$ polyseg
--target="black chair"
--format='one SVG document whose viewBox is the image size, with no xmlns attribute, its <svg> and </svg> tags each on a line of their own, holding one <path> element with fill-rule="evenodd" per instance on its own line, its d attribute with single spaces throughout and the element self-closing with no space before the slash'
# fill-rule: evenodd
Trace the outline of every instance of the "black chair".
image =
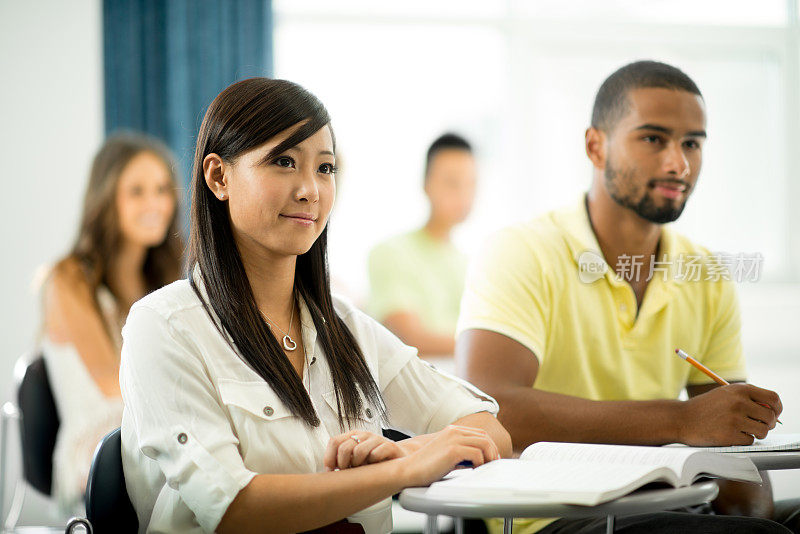
<svg viewBox="0 0 800 534">
<path fill-rule="evenodd" d="M 14 372 L 17 394 L 17 405 L 10 402 L 4 404 L 2 414 L 2 424 L 3 428 L 0 479 L 0 508 L 3 512 L 0 517 L 6 528 L 14 529 L 24 503 L 26 490 L 29 485 L 47 497 L 52 496 L 52 480 L 53 454 L 60 422 L 43 357 L 40 352 L 33 352 L 20 358 L 15 365 Z M 7 517 L 3 498 L 8 467 L 6 446 L 8 423 L 12 419 L 18 420 L 23 471 L 21 480 L 17 481 L 9 512 Z"/>
<path fill-rule="evenodd" d="M 38 491 L 48 496 L 52 496 L 52 458 L 60 421 L 50 385 L 44 360 L 40 353 L 34 353 L 33 357 L 23 357 L 17 364 L 17 394 L 24 480 Z M 67 528 L 68 532 L 80 525 L 88 532 L 134 534 L 138 531 L 138 520 L 127 494 L 122 470 L 120 428 L 118 428 L 104 437 L 95 452 L 88 479 L 85 500 L 88 521 L 80 518 L 72 519 Z"/>
<path fill-rule="evenodd" d="M 52 486 L 53 454 L 60 421 L 51 388 L 44 360 L 40 353 L 36 353 L 25 368 L 17 389 L 17 399 L 20 416 L 20 434 L 22 449 L 23 477 L 36 490 L 47 496 L 52 496 Z"/>
<path fill-rule="evenodd" d="M 85 499 L 87 518 L 94 532 L 101 534 L 108 532 L 123 534 L 135 534 L 138 530 L 138 519 L 128 496 L 124 478 L 121 454 L 121 435 L 119 427 L 105 436 L 96 449 L 89 475 Z"/>
</svg>

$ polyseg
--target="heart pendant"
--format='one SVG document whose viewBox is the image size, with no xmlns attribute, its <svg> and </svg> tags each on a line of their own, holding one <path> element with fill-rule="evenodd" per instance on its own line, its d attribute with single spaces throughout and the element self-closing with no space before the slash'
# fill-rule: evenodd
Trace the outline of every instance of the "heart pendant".
<svg viewBox="0 0 800 534">
<path fill-rule="evenodd" d="M 297 344 L 289 335 L 285 335 L 283 338 L 283 345 L 286 350 L 291 351 L 295 350 L 297 348 Z"/>
</svg>

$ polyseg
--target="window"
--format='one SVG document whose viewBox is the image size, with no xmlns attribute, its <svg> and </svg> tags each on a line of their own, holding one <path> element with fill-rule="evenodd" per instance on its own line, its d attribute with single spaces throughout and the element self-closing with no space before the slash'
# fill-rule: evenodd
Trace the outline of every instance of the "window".
<svg viewBox="0 0 800 534">
<path fill-rule="evenodd" d="M 800 246 L 790 229 L 800 229 L 800 218 L 790 203 L 800 192 L 792 177 L 800 170 L 800 152 L 786 140 L 800 137 L 798 30 L 796 0 L 735 1 L 659 0 L 644 4 L 632 0 L 563 2 L 511 0 L 505 3 L 472 1 L 415 1 L 386 3 L 352 0 L 332 4 L 318 0 L 275 0 L 275 75 L 299 82 L 320 97 L 331 113 L 341 156 L 340 192 L 331 222 L 331 262 L 333 273 L 357 294 L 366 292 L 366 254 L 381 239 L 423 224 L 427 210 L 421 188 L 424 153 L 429 143 L 444 130 L 465 134 L 476 146 L 480 166 L 479 191 L 474 213 L 458 232 L 455 240 L 470 253 L 489 231 L 577 200 L 590 184 L 591 169 L 583 151 L 583 132 L 588 124 L 593 98 L 602 80 L 617 67 L 636 59 L 653 58 L 677 65 L 695 79 L 707 99 L 709 136 L 699 185 L 677 227 L 714 251 L 760 253 L 764 256 L 763 279 L 774 281 L 798 281 Z"/>
</svg>

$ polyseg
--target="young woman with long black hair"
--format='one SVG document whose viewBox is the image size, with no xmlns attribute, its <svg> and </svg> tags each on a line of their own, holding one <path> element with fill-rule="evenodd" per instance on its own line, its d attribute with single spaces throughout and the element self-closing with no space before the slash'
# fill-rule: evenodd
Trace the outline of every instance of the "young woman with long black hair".
<svg viewBox="0 0 800 534">
<path fill-rule="evenodd" d="M 326 258 L 327 224 L 335 192 L 335 145 L 328 112 L 314 96 L 292 82 L 254 77 L 229 86 L 211 103 L 199 132 L 194 164 L 189 278 L 154 293 L 134 305 L 124 330 L 121 382 L 125 408 L 122 427 L 124 476 L 143 531 L 298 532 L 324 528 L 388 533 L 391 529 L 390 496 L 403 488 L 433 482 L 466 459 L 476 465 L 511 454 L 510 437 L 494 417 L 496 402 L 467 384 L 433 369 L 379 324 L 345 302 L 331 296 Z M 417 437 L 398 444 L 381 437 L 381 427 L 387 424 Z"/>
</svg>

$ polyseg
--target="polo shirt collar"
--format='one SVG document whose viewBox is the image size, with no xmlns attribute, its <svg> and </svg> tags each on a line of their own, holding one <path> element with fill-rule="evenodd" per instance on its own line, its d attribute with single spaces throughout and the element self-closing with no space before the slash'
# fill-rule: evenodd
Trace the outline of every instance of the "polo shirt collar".
<svg viewBox="0 0 800 534">
<path fill-rule="evenodd" d="M 612 287 L 630 287 L 605 260 L 589 219 L 585 193 L 576 205 L 556 212 L 554 216 L 563 234 L 576 268 L 576 276 L 580 276 L 580 265 L 587 257 L 593 261 L 598 261 L 605 265 L 605 271 L 602 278 Z M 672 293 L 678 284 L 684 283 L 680 277 L 676 276 L 678 256 L 681 252 L 675 234 L 669 225 L 663 225 L 661 233 L 658 255 L 655 260 L 665 262 L 656 265 L 660 268 L 653 273 L 653 277 L 648 285 L 641 308 L 656 311 L 666 305 Z M 642 276 L 649 276 L 643 268 Z"/>
</svg>

